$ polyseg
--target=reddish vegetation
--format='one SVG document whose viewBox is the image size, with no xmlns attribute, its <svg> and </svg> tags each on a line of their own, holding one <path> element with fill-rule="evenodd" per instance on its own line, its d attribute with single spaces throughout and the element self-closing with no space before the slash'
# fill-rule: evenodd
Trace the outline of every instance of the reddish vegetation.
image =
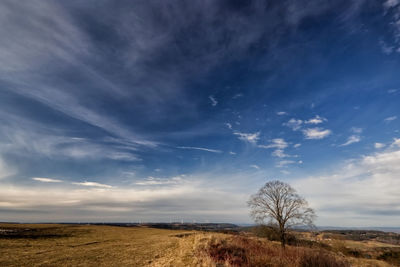
<svg viewBox="0 0 400 267">
<path fill-rule="evenodd" d="M 336 257 L 328 252 L 321 250 L 315 250 L 307 248 L 295 247 L 289 247 L 283 250 L 277 245 L 272 245 L 262 241 L 246 237 L 238 236 L 234 236 L 228 240 L 221 239 L 223 240 L 212 239 L 204 251 L 211 260 L 216 264 L 225 264 L 225 266 L 261 266 L 293 266 L 304 267 L 308 266 L 325 267 L 346 267 L 351 265 L 344 260 Z"/>
</svg>

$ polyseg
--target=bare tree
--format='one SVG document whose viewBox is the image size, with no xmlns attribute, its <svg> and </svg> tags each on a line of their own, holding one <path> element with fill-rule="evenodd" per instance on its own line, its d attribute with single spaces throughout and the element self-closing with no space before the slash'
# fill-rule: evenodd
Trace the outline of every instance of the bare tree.
<svg viewBox="0 0 400 267">
<path fill-rule="evenodd" d="M 267 182 L 257 193 L 251 196 L 248 205 L 251 209 L 251 215 L 257 223 L 268 223 L 276 227 L 279 232 L 282 247 L 285 247 L 286 241 L 286 234 L 288 229 L 294 226 L 298 226 L 302 225 L 313 226 L 313 222 L 316 216 L 314 210 L 308 207 L 307 201 L 296 193 L 296 190 L 292 188 L 289 184 L 277 180 L 275 181 Z"/>
</svg>

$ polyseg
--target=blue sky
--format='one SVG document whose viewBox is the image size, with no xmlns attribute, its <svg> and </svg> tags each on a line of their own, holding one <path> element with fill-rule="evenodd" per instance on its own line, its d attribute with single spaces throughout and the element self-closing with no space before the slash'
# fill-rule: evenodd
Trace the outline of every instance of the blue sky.
<svg viewBox="0 0 400 267">
<path fill-rule="evenodd" d="M 351 1 L 299 0 L 277 1 L 209 1 L 4 1 L 0 3 L 0 200 L 0 221 L 210 221 L 242 223 L 252 222 L 245 201 L 266 182 L 275 178 L 290 183 L 307 199 L 318 215 L 317 224 L 339 226 L 397 226 L 400 219 L 400 74 L 400 0 L 375 1 L 363 0 Z"/>
</svg>

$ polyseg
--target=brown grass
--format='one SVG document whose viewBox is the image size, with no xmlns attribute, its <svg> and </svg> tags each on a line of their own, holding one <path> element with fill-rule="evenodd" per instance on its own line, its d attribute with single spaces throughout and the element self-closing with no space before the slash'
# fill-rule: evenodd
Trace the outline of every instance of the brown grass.
<svg viewBox="0 0 400 267">
<path fill-rule="evenodd" d="M 127 227 L 68 225 L 20 225 L 0 224 L 0 266 L 147 266 L 160 267 L 169 266 L 173 267 L 194 266 L 204 267 L 213 266 L 283 266 L 287 267 L 318 266 L 328 267 L 333 266 L 376 266 L 385 267 L 393 265 L 378 260 L 350 257 L 341 252 L 334 249 L 329 251 L 319 247 L 289 246 L 283 251 L 279 243 L 256 237 L 215 233 L 208 233 L 192 231 L 155 229 L 143 227 Z M 386 258 L 394 255 L 385 254 Z"/>
<path fill-rule="evenodd" d="M 18 235 L 14 231 L 14 236 L 8 235 L 0 235 L 0 266 L 145 266 L 151 264 L 177 248 L 181 238 L 174 235 L 187 233 L 187 231 L 154 229 L 150 228 L 134 227 L 130 228 L 106 226 L 53 225 L 17 225 L 5 224 L 0 226 L 1 230 L 19 231 Z"/>
</svg>

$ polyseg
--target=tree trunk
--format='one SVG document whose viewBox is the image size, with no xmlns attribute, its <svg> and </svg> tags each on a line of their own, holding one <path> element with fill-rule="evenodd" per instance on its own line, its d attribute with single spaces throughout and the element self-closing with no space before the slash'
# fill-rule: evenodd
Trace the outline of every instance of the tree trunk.
<svg viewBox="0 0 400 267">
<path fill-rule="evenodd" d="M 280 233 L 281 245 L 284 250 L 285 249 L 286 241 L 285 229 L 283 228 L 280 229 Z"/>
</svg>

